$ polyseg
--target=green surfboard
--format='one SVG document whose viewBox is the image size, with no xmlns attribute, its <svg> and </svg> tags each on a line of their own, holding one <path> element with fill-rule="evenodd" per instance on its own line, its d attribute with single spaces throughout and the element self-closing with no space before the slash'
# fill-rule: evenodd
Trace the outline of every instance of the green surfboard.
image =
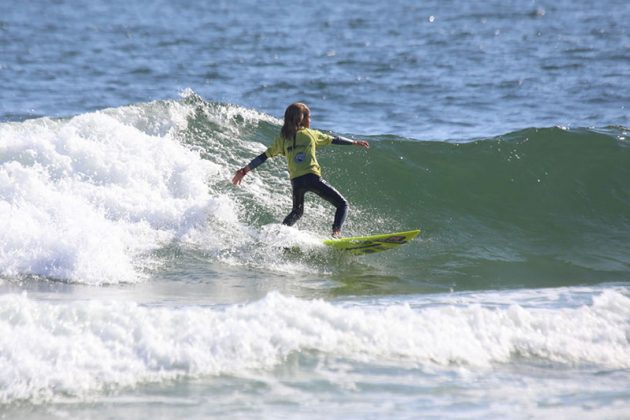
<svg viewBox="0 0 630 420">
<path fill-rule="evenodd" d="M 373 254 L 396 248 L 407 243 L 416 237 L 420 232 L 420 230 L 412 230 L 412 231 L 383 234 L 359 237 L 352 237 L 336 239 L 324 240 L 324 244 L 333 248 L 350 252 L 355 255 Z"/>
</svg>

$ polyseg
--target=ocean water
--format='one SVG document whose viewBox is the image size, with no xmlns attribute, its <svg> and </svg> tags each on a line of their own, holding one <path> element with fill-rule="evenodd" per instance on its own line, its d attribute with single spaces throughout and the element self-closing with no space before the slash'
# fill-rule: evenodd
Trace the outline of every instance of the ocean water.
<svg viewBox="0 0 630 420">
<path fill-rule="evenodd" d="M 630 6 L 626 1 L 420 2 L 284 2 L 106 1 L 0 2 L 0 395 L 0 418 L 406 418 L 627 418 L 630 411 L 630 157 L 628 81 L 630 74 Z M 318 152 L 325 176 L 352 204 L 345 235 L 422 228 L 418 239 L 395 251 L 362 257 L 339 254 L 323 246 L 334 213 L 328 204 L 308 195 L 305 216 L 294 228 L 278 224 L 292 207 L 285 164 L 280 158 L 268 161 L 236 188 L 229 183 L 234 171 L 266 148 L 278 133 L 285 106 L 297 100 L 310 104 L 314 128 L 371 141 L 371 150 L 331 146 Z"/>
</svg>

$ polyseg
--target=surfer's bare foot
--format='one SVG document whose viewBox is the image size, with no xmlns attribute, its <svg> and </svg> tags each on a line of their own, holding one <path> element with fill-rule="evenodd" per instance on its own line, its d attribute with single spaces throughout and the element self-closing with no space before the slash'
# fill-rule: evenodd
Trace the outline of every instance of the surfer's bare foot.
<svg viewBox="0 0 630 420">
<path fill-rule="evenodd" d="M 334 230 L 332 234 L 332 236 L 334 239 L 338 239 L 341 238 L 341 231 L 339 230 Z"/>
</svg>

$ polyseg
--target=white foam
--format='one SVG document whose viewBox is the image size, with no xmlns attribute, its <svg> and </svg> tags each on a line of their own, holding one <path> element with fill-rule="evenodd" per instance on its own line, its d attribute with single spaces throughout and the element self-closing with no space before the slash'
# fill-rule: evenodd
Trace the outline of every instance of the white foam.
<svg viewBox="0 0 630 420">
<path fill-rule="evenodd" d="M 19 123 L 0 123 L 0 272 L 3 276 L 37 275 L 93 284 L 131 282 L 140 280 L 143 266 L 150 264 L 149 252 L 185 235 L 198 227 L 205 228 L 209 219 L 235 224 L 233 203 L 226 195 L 210 193 L 207 182 L 218 175 L 221 168 L 183 145 L 178 139 L 178 132 L 186 127 L 189 108 L 175 102 L 157 102 L 86 114 L 66 120 L 37 119 Z"/>
<path fill-rule="evenodd" d="M 288 235 L 280 235 L 287 242 L 278 247 L 262 237 L 269 234 L 256 228 L 260 218 L 273 222 L 281 221 L 291 208 L 290 185 L 286 176 L 286 164 L 280 159 L 267 163 L 265 170 L 251 173 L 239 189 L 228 187 L 233 172 L 266 147 L 252 139 L 260 122 L 279 123 L 274 117 L 236 106 L 204 102 L 191 92 L 185 92 L 181 101 L 161 101 L 94 112 L 63 120 L 39 119 L 0 125 L 0 275 L 11 276 L 35 275 L 89 284 L 106 284 L 141 281 L 146 278 L 146 268 L 161 264 L 150 253 L 174 241 L 190 246 L 228 264 L 253 265 L 279 271 L 313 271 L 300 262 L 288 263 L 277 256 L 279 248 L 295 245 L 294 237 L 302 247 L 310 247 L 314 240 L 294 230 Z M 333 211 L 317 202 L 306 202 L 310 209 L 300 223 L 315 231 L 328 230 Z"/>
<path fill-rule="evenodd" d="M 143 306 L 130 302 L 90 301 L 86 302 L 50 303 L 30 299 L 25 294 L 0 296 L 0 402 L 21 400 L 44 401 L 68 396 L 80 398 L 100 390 L 183 377 L 194 377 L 225 374 L 244 375 L 271 369 L 285 361 L 289 355 L 304 352 L 363 362 L 408 367 L 485 369 L 493 364 L 508 362 L 515 356 L 568 365 L 592 365 L 617 369 L 630 368 L 630 299 L 618 291 L 608 290 L 595 297 L 591 304 L 573 308 L 525 308 L 516 304 L 501 308 L 471 304 L 454 306 L 449 304 L 416 308 L 404 304 L 383 306 L 366 303 L 340 305 L 318 300 L 309 301 L 273 293 L 254 303 L 219 308 L 205 307 L 176 308 Z"/>
</svg>

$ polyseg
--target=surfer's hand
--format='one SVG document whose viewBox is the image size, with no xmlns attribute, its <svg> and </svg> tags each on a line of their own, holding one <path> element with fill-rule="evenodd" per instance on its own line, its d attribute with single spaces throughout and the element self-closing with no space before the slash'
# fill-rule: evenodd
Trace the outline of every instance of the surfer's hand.
<svg viewBox="0 0 630 420">
<path fill-rule="evenodd" d="M 244 177 L 247 173 L 248 172 L 247 167 L 242 168 L 235 172 L 235 174 L 232 180 L 232 184 L 235 185 L 240 185 L 241 182 Z"/>
<path fill-rule="evenodd" d="M 358 141 L 354 141 L 354 145 L 368 149 L 369 149 L 369 143 L 366 141 L 360 140 L 356 140 Z"/>
</svg>

